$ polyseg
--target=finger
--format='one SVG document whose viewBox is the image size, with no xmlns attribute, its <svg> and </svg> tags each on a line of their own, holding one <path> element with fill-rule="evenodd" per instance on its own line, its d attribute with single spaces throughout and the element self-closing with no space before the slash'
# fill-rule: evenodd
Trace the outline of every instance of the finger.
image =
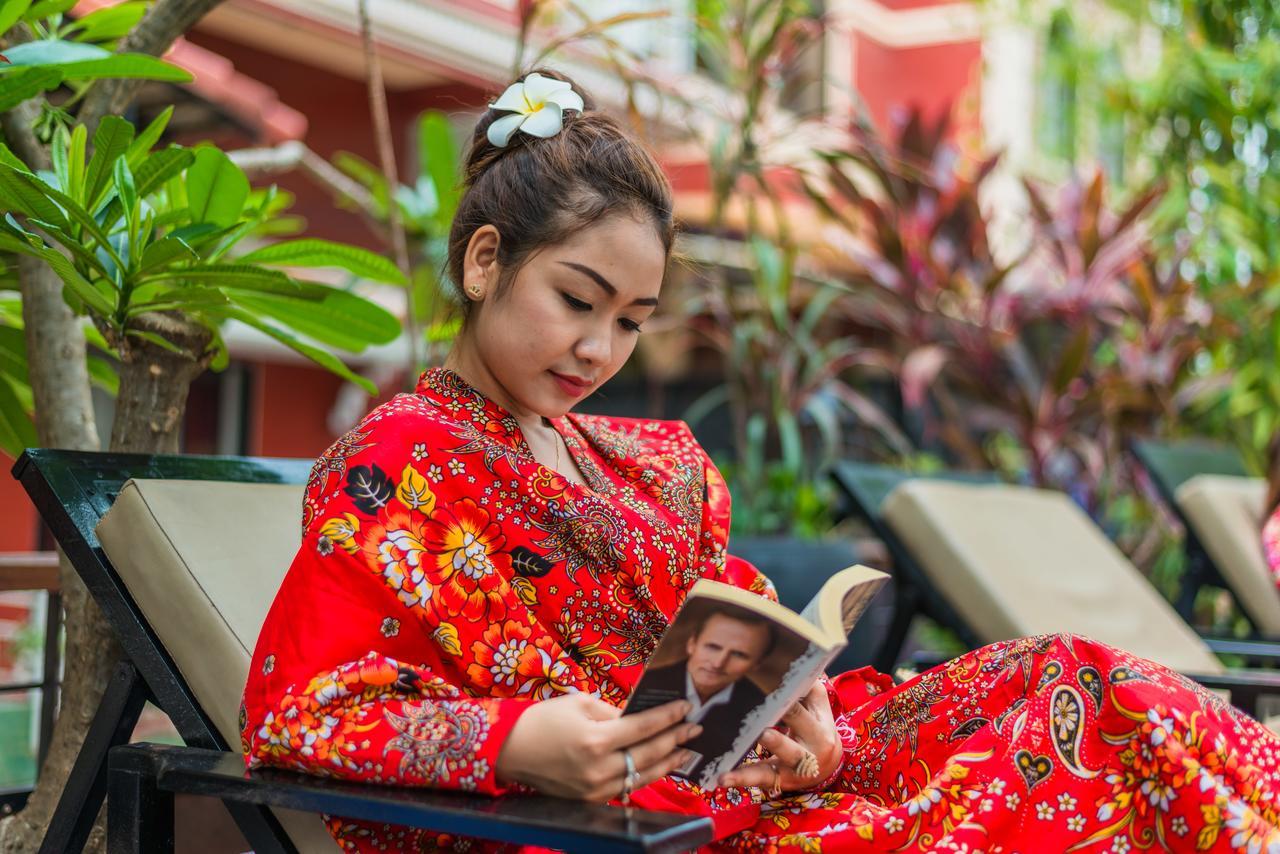
<svg viewBox="0 0 1280 854">
<path fill-rule="evenodd" d="M 642 781 L 640 785 L 645 785 L 668 775 L 682 767 L 695 756 L 692 751 L 682 749 L 675 751 L 660 761 L 651 765 L 643 771 L 641 777 Z"/>
<path fill-rule="evenodd" d="M 678 700 L 655 707 L 633 715 L 626 715 L 607 723 L 606 745 L 614 749 L 622 749 L 648 739 L 681 721 L 690 710 L 690 704 L 684 700 Z"/>
<path fill-rule="evenodd" d="M 638 769 L 645 769 L 668 758 L 683 743 L 695 737 L 702 732 L 702 726 L 698 724 L 691 724 L 680 722 L 646 741 L 635 744 L 628 748 Z"/>
<path fill-rule="evenodd" d="M 804 746 L 794 739 L 771 729 L 764 732 L 760 739 L 760 744 L 778 759 L 780 768 L 787 769 L 795 768 L 802 756 L 809 752 Z"/>
<path fill-rule="evenodd" d="M 768 760 L 743 766 L 722 774 L 717 784 L 723 787 L 756 787 L 769 790 L 775 785 L 785 785 L 786 775 L 778 766 L 779 760 L 775 757 Z"/>
<path fill-rule="evenodd" d="M 588 696 L 584 694 L 571 694 L 582 707 L 586 717 L 595 721 L 613 721 L 621 716 L 621 709 L 595 697 Z"/>
</svg>

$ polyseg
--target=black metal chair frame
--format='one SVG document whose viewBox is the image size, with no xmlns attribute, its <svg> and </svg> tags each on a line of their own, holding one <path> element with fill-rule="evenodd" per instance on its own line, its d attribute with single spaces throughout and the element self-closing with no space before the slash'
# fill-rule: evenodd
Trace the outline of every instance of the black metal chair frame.
<svg viewBox="0 0 1280 854">
<path fill-rule="evenodd" d="M 439 832 L 577 851 L 677 851 L 709 843 L 713 831 L 709 818 L 610 807 L 544 797 L 489 797 L 341 782 L 278 771 L 245 772 L 242 758 L 228 748 L 134 602 L 100 547 L 94 529 L 130 477 L 301 484 L 309 473 L 310 461 L 233 457 L 152 456 L 29 449 L 12 468 L 53 535 L 95 599 L 126 654 L 107 687 L 39 851 L 43 854 L 81 851 L 103 800 L 107 796 L 110 849 L 114 852 L 172 852 L 174 793 L 209 795 L 221 799 L 253 849 L 261 854 L 293 854 L 295 848 L 268 807 L 279 807 L 432 829 Z M 154 702 L 170 717 L 186 747 L 127 744 L 146 700 Z"/>
<path fill-rule="evenodd" d="M 1244 462 L 1236 450 L 1226 445 L 1205 440 L 1187 440 L 1163 442 L 1152 440 L 1137 440 L 1130 443 L 1130 449 L 1143 468 L 1151 478 L 1162 501 L 1179 521 L 1185 531 L 1184 548 L 1187 564 L 1174 607 L 1190 625 L 1193 621 L 1195 601 L 1200 590 L 1207 586 L 1225 589 L 1235 597 L 1235 593 L 1196 535 L 1195 530 L 1176 499 L 1177 490 L 1195 475 L 1203 474 L 1248 477 Z M 1255 624 L 1250 620 L 1254 639 L 1263 639 Z M 1238 606 L 1239 612 L 1249 619 L 1247 609 Z"/>
<path fill-rule="evenodd" d="M 917 614 L 925 615 L 956 633 L 962 643 L 971 648 L 981 645 L 976 634 L 932 584 L 910 552 L 883 519 L 880 509 L 888 496 L 900 483 L 917 476 L 901 469 L 880 465 L 842 460 L 834 464 L 831 475 L 850 503 L 851 509 L 867 522 L 873 534 L 885 544 L 893 564 L 894 610 L 889 629 L 873 660 L 875 668 L 887 673 L 897 665 L 913 619 Z M 960 481 L 978 483 L 995 483 L 1000 481 L 993 473 L 952 473 L 947 477 Z"/>
<path fill-rule="evenodd" d="M 946 471 L 918 474 L 891 467 L 844 460 L 836 462 L 831 475 L 851 503 L 852 507 L 885 543 L 892 557 L 897 596 L 895 614 L 890 632 L 876 658 L 879 668 L 886 669 L 896 663 L 913 617 L 921 613 L 950 629 L 971 649 L 980 646 L 979 636 L 934 587 L 916 559 L 883 519 L 883 504 L 893 489 L 907 480 L 924 477 L 934 479 L 976 483 L 999 483 L 995 474 Z M 1280 694 L 1280 672 L 1265 670 L 1242 670 L 1220 674 L 1186 674 L 1207 687 L 1230 690 L 1233 704 L 1251 715 L 1258 716 L 1262 699 Z M 1280 663 L 1280 644 L 1265 641 L 1206 638 L 1202 641 L 1215 653 L 1240 655 L 1252 662 Z"/>
</svg>

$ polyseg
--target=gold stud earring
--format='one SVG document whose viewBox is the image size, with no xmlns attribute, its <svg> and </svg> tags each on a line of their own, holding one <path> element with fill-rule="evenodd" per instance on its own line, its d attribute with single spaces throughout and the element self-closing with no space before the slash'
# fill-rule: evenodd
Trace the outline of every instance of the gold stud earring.
<svg viewBox="0 0 1280 854">
<path fill-rule="evenodd" d="M 466 289 L 468 293 L 473 299 L 480 299 L 483 295 L 483 289 L 478 285 L 472 285 Z"/>
</svg>

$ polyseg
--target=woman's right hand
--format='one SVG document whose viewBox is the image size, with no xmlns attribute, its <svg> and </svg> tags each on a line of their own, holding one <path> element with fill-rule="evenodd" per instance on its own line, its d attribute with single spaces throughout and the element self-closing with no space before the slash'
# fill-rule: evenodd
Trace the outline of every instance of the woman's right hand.
<svg viewBox="0 0 1280 854">
<path fill-rule="evenodd" d="M 524 712 L 509 733 L 498 756 L 495 772 L 501 781 L 523 783 L 546 795 L 601 802 L 617 797 L 622 791 L 626 769 L 623 751 L 629 751 L 638 774 L 637 789 L 678 769 L 690 756 L 678 746 L 701 732 L 701 726 L 683 721 L 690 708 L 688 701 L 674 701 L 633 715 L 621 716 L 621 710 L 593 696 L 577 693 L 537 702 Z"/>
</svg>

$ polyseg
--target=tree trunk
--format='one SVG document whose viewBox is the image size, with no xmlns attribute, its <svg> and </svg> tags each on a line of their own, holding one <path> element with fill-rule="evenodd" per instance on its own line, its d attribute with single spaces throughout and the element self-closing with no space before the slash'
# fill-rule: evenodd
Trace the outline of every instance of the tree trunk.
<svg viewBox="0 0 1280 854">
<path fill-rule="evenodd" d="M 38 849 L 107 682 L 120 656 L 120 649 L 96 604 L 64 557 L 60 571 L 66 637 L 63 688 L 50 746 L 35 789 L 22 812 L 0 821 L 0 851 L 27 853 Z M 62 300 L 62 283 L 50 269 L 32 258 L 19 257 L 19 274 L 37 434 L 42 447 L 96 451 L 99 442 L 93 415 L 82 325 Z M 197 355 L 187 361 L 199 368 L 177 367 L 178 356 L 167 352 L 154 358 L 135 347 L 131 364 L 143 363 L 147 377 L 132 376 L 127 385 L 146 388 L 177 380 L 176 387 L 162 392 L 131 391 L 128 418 L 117 416 L 113 434 L 131 450 L 176 450 L 189 383 L 208 363 L 203 354 L 208 340 L 191 351 Z M 158 55 L 222 0 L 157 0 L 118 49 Z M 42 99 L 32 99 L 0 115 L 6 141 L 31 169 L 50 169 L 50 154 L 31 131 Z M 107 79 L 92 86 L 77 118 L 89 127 L 90 137 L 102 115 L 123 113 L 140 81 Z M 106 846 L 102 813 L 84 851 L 101 851 Z M 157 418 L 136 408 L 149 399 L 162 405 Z M 126 398 L 126 371 L 122 369 L 121 398 Z M 153 448 L 140 445 L 148 435 L 158 443 Z"/>
<path fill-rule="evenodd" d="M 178 453 L 190 383 L 207 368 L 209 358 L 205 352 L 211 340 L 210 330 L 191 322 L 176 313 L 146 313 L 131 321 L 131 327 L 161 336 L 184 352 L 177 353 L 139 338 L 129 338 L 119 370 L 120 384 L 110 444 L 111 451 L 146 453 Z"/>
<path fill-rule="evenodd" d="M 120 654 L 100 612 L 72 567 L 63 558 L 60 577 L 67 641 L 63 684 L 76 689 L 63 692 L 49 750 L 36 787 L 24 810 L 0 823 L 0 851 L 29 852 L 38 848 L 105 686 Z M 82 322 L 75 317 L 62 299 L 62 282 L 43 262 L 20 255 L 18 259 L 27 348 L 32 355 L 28 369 L 34 398 L 37 432 L 41 446 L 95 451 L 99 444 L 92 410 Z"/>
</svg>

